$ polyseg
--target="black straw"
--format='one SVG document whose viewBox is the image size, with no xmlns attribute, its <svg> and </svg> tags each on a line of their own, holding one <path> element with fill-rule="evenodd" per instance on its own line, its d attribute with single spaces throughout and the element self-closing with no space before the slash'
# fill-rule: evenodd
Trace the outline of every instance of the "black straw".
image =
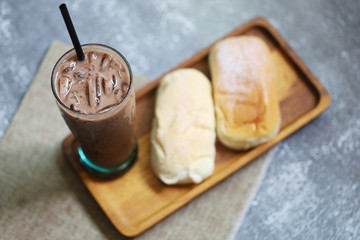
<svg viewBox="0 0 360 240">
<path fill-rule="evenodd" d="M 66 25 L 68 31 L 74 47 L 77 55 L 78 60 L 82 61 L 85 59 L 85 55 L 83 51 L 80 43 L 75 30 L 66 5 L 66 4 L 62 3 L 59 7 Z"/>
</svg>

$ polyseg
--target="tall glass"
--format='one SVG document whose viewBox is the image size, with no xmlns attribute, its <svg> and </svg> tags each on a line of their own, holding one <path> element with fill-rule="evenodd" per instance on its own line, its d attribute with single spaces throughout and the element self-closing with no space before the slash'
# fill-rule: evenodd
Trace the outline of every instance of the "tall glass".
<svg viewBox="0 0 360 240">
<path fill-rule="evenodd" d="M 137 154 L 137 147 L 135 133 L 135 93 L 134 89 L 131 69 L 129 64 L 125 57 L 113 48 L 104 45 L 96 44 L 87 44 L 82 46 L 85 54 L 98 51 L 104 52 L 124 63 L 125 69 L 117 69 L 122 71 L 129 80 L 128 90 L 121 101 L 97 113 L 82 113 L 72 106 L 68 106 L 61 100 L 60 93 L 59 70 L 66 60 L 76 56 L 74 49 L 70 50 L 61 57 L 56 64 L 52 72 L 51 81 L 52 90 L 61 113 L 67 125 L 79 142 L 78 150 L 80 162 L 90 173 L 103 177 L 113 177 L 119 175 L 135 161 Z"/>
</svg>

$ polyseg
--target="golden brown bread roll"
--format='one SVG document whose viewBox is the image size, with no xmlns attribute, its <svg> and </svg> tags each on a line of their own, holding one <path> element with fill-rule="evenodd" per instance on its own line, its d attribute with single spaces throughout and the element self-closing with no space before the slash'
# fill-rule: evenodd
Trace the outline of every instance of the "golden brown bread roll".
<svg viewBox="0 0 360 240">
<path fill-rule="evenodd" d="M 200 72 L 194 69 L 181 69 L 169 73 L 162 79 L 157 90 L 155 105 L 155 115 L 153 121 L 151 141 L 151 165 L 154 172 L 165 184 L 178 184 L 199 183 L 212 174 L 215 166 L 215 116 L 212 95 L 211 84 L 208 78 Z"/>
<path fill-rule="evenodd" d="M 271 53 L 265 42 L 259 38 L 251 36 L 240 36 L 227 38 L 217 43 L 211 50 L 209 58 L 215 106 L 217 136 L 224 145 L 235 150 L 246 150 L 269 140 L 277 134 L 279 130 L 281 121 L 276 85 L 277 84 L 275 68 L 271 57 Z"/>
</svg>

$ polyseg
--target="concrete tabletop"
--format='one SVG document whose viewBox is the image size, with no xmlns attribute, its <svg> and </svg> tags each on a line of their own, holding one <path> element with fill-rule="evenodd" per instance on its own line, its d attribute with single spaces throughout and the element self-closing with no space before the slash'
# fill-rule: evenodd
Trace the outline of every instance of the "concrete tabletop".
<svg viewBox="0 0 360 240">
<path fill-rule="evenodd" d="M 131 64 L 134 71 L 155 80 L 155 78 L 248 20 L 258 16 L 266 18 L 280 33 L 330 93 L 332 100 L 330 108 L 319 117 L 277 145 L 277 151 L 264 180 L 243 222 L 238 228 L 235 239 L 360 239 L 360 101 L 360 4 L 358 0 L 335 1 L 320 0 L 290 1 L 285 0 L 267 1 L 234 0 L 196 1 L 187 0 L 181 1 L 141 0 L 123 1 L 110 0 L 106 1 L 84 0 L 66 1 L 82 43 L 98 42 L 112 46 L 124 54 Z M 0 137 L 4 134 L 33 78 L 45 52 L 53 40 L 59 40 L 71 44 L 58 8 L 60 1 L 0 0 Z"/>
</svg>

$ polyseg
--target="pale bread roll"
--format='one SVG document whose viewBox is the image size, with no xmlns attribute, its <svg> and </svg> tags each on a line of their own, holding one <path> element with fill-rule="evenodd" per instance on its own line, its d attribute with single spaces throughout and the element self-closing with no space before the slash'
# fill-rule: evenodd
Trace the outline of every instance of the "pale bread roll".
<svg viewBox="0 0 360 240">
<path fill-rule="evenodd" d="M 165 184 L 178 184 L 199 183 L 212 174 L 215 166 L 215 116 L 212 95 L 211 83 L 205 75 L 194 69 L 181 69 L 169 73 L 163 78 L 157 89 L 155 105 L 155 115 L 153 121 L 151 140 L 151 165 L 154 172 Z"/>
<path fill-rule="evenodd" d="M 277 134 L 279 130 L 281 120 L 276 86 L 277 82 L 276 70 L 271 57 L 271 53 L 265 42 L 259 38 L 251 36 L 242 36 L 240 37 L 229 37 L 217 43 L 211 50 L 209 58 L 209 62 L 211 71 L 215 107 L 217 136 L 224 145 L 235 150 L 245 150 L 256 146 L 269 140 Z"/>
</svg>

